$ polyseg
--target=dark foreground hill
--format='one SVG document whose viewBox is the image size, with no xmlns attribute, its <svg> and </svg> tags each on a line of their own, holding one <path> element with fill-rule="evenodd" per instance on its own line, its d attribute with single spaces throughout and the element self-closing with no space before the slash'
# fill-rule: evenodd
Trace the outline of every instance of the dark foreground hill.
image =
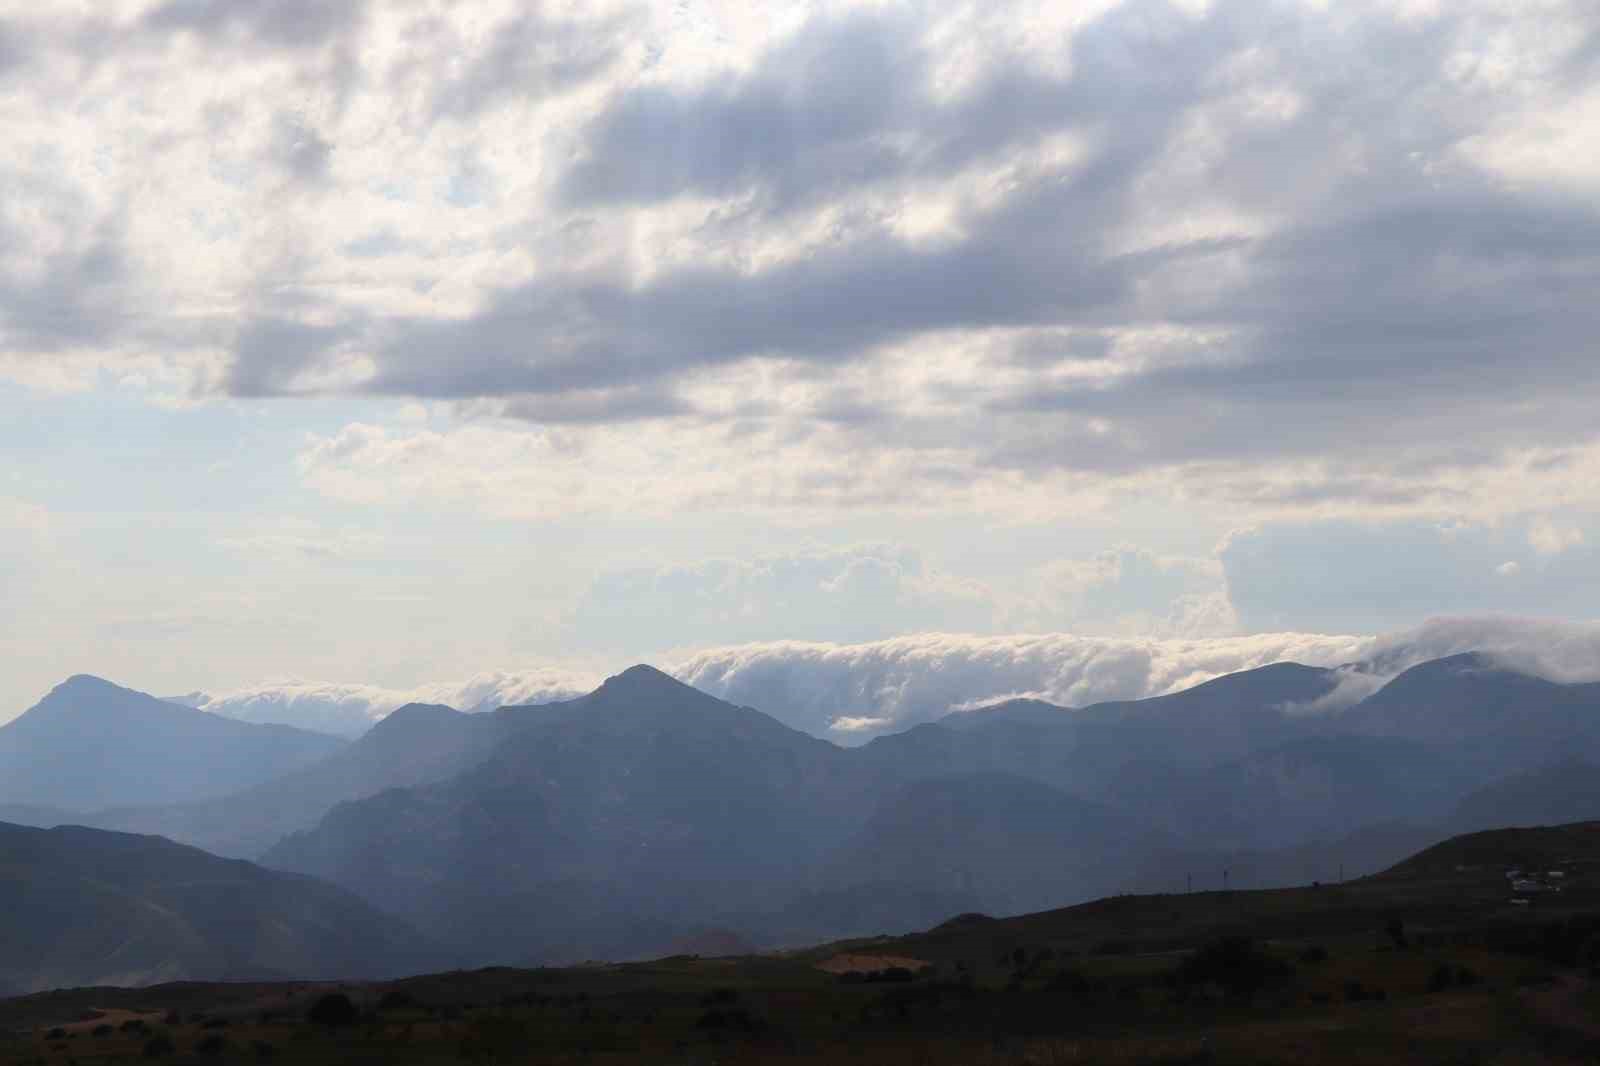
<svg viewBox="0 0 1600 1066">
<path fill-rule="evenodd" d="M 342 749 L 344 740 L 285 726 L 244 723 L 180 706 L 82 674 L 61 683 L 34 707 L 0 728 L 0 802 L 83 811 L 128 804 L 160 804 L 222 795 L 277 777 Z"/>
<path fill-rule="evenodd" d="M 346 891 L 309 878 L 267 870 L 242 861 L 224 860 L 166 840 L 68 826 L 48 830 L 0 824 L 0 990 L 12 994 L 57 987 L 96 984 L 142 985 L 160 981 L 377 976 L 417 971 L 440 962 L 419 935 L 400 921 L 377 911 Z"/>
<path fill-rule="evenodd" d="M 712 958 L 684 955 L 644 962 L 537 969 L 494 968 L 426 974 L 384 982 L 179 984 L 133 990 L 100 987 L 0 1000 L 0 1064 L 135 1059 L 166 1054 L 182 1061 L 268 1059 L 306 1063 L 566 1062 L 909 1063 L 943 1066 L 1077 1062 L 1342 1066 L 1347 1063 L 1581 1063 L 1594 1061 L 1595 948 L 1600 947 L 1600 824 L 1456 837 L 1377 876 L 1342 884 L 1279 890 L 1121 896 L 1005 920 L 965 913 L 916 934 L 832 943 L 792 952 Z M 1567 857 L 1568 890 L 1516 906 L 1508 901 L 1502 865 L 1516 856 Z M 725 936 L 707 945 L 739 947 Z"/>
</svg>

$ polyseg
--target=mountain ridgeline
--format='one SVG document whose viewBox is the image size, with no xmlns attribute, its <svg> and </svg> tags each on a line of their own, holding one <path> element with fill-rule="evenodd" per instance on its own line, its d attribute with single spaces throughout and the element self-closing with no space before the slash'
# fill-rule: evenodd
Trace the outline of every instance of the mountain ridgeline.
<svg viewBox="0 0 1600 1066">
<path fill-rule="evenodd" d="M 75 791 L 76 778 L 0 792 L 0 818 L 46 825 L 67 821 L 172 838 L 340 886 L 468 962 L 520 964 L 653 955 L 699 937 L 733 935 L 766 946 L 926 928 L 962 911 L 1015 914 L 1127 891 L 1174 891 L 1231 869 L 1238 887 L 1301 883 L 1377 871 L 1450 834 L 1523 820 L 1568 821 L 1600 815 L 1593 765 L 1600 762 L 1600 685 L 1558 684 L 1506 670 L 1481 656 L 1463 655 L 1420 664 L 1383 683 L 1357 668 L 1323 669 L 1285 663 L 1229 675 L 1175 694 L 1071 710 L 1032 700 L 1009 701 L 843 749 L 638 665 L 577 700 L 472 714 L 421 704 L 400 709 L 349 745 L 309 733 L 273 773 L 262 756 L 225 796 L 214 777 L 172 784 L 137 766 Z M 113 736 L 169 719 L 123 689 L 74 679 L 0 734 L 22 766 L 32 737 L 70 736 L 81 720 Z M 81 776 L 118 757 L 111 749 L 77 749 Z M 190 741 L 169 731 L 164 759 L 183 762 Z M 275 753 L 298 733 L 250 734 Z M 1341 709 L 1344 692 L 1371 693 Z"/>
</svg>

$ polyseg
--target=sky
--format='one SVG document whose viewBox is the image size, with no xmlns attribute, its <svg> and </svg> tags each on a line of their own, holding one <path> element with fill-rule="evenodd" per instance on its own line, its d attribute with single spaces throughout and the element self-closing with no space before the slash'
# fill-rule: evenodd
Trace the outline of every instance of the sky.
<svg viewBox="0 0 1600 1066">
<path fill-rule="evenodd" d="M 0 3 L 0 721 L 80 671 L 160 694 L 341 694 L 361 715 L 406 693 L 473 700 L 560 695 L 642 660 L 735 694 L 730 664 L 775 663 L 806 673 L 806 727 L 844 739 L 948 705 L 1023 690 L 1070 700 L 1143 694 L 1278 655 L 1334 664 L 1387 638 L 1496 618 L 1524 635 L 1594 618 L 1600 577 L 1600 10 L 1587 0 L 1123 0 L 958 3 L 173 0 Z M 902 701 L 906 677 L 860 663 L 990 664 L 933 702 Z"/>
</svg>

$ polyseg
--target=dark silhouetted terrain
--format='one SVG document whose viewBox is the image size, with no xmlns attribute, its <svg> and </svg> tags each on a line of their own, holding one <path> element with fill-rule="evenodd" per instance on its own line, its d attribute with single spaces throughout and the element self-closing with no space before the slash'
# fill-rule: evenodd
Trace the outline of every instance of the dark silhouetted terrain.
<svg viewBox="0 0 1600 1066">
<path fill-rule="evenodd" d="M 160 981 L 375 976 L 413 972 L 444 959 L 403 922 L 383 914 L 346 891 L 304 877 L 266 870 L 242 861 L 225 860 L 168 840 L 66 826 L 48 830 L 0 824 L 0 988 L 13 993 L 88 984 L 142 985 Z"/>
</svg>

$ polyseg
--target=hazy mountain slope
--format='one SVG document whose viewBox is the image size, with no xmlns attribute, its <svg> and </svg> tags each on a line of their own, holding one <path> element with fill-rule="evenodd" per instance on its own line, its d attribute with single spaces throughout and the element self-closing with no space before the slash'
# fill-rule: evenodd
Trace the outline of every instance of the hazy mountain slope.
<svg viewBox="0 0 1600 1066">
<path fill-rule="evenodd" d="M 278 776 L 326 756 L 344 746 L 341 739 L 287 727 L 242 723 L 173 704 L 81 674 L 60 684 L 32 709 L 0 728 L 0 802 L 87 810 L 127 804 L 168 803 L 229 793 Z"/>
<path fill-rule="evenodd" d="M 1455 767 L 1454 761 L 1421 743 L 1397 738 L 1335 735 L 1301 739 L 1199 772 L 1159 789 L 1123 797 L 1135 811 L 1210 847 L 1283 848 L 1307 840 L 1339 836 L 1366 825 L 1388 822 L 1428 824 L 1439 822 L 1474 782 Z"/>
<path fill-rule="evenodd" d="M 1314 731 L 1311 717 L 1301 710 L 1332 694 L 1342 678 L 1341 671 L 1283 662 L 1219 677 L 1179 692 L 1142 700 L 1107 702 L 1082 709 L 1083 721 L 1122 727 L 1105 735 L 1114 743 L 1129 747 L 1128 755 L 1162 759 L 1186 766 L 1212 765 L 1299 739 Z"/>
<path fill-rule="evenodd" d="M 1600 683 L 1560 684 L 1508 670 L 1477 654 L 1464 654 L 1423 663 L 1404 672 L 1360 704 L 1334 717 L 1331 727 L 1345 732 L 1410 739 L 1450 752 L 1462 768 L 1485 780 L 1573 758 L 1600 759 Z"/>
<path fill-rule="evenodd" d="M 828 860 L 823 877 L 834 885 L 882 883 L 970 896 L 978 909 L 993 913 L 1013 913 L 1059 905 L 1115 892 L 1127 884 L 1143 858 L 1171 842 L 1132 818 L 1033 781 L 996 773 L 919 781 L 886 802 L 855 837 Z"/>
<path fill-rule="evenodd" d="M 53 807 L 42 807 L 25 804 L 0 804 L 0 823 L 37 827 L 48 827 L 81 822 L 84 816 L 80 813 Z"/>
<path fill-rule="evenodd" d="M 103 828 L 164 835 L 219 854 L 255 859 L 289 833 L 311 827 L 337 804 L 395 788 L 430 783 L 448 778 L 483 760 L 517 727 L 520 712 L 535 712 L 534 708 L 507 708 L 491 714 L 465 714 L 444 706 L 413 704 L 397 709 L 357 740 L 313 764 L 248 789 L 201 803 L 98 811 L 84 820 Z"/>
<path fill-rule="evenodd" d="M 214 856 L 166 840 L 74 827 L 39 829 L 0 824 L 0 983 L 21 991 L 89 984 L 142 984 L 173 980 L 259 977 L 306 978 L 392 974 L 418 970 L 442 961 L 412 929 L 331 885 Z"/>
<path fill-rule="evenodd" d="M 1449 824 L 1457 833 L 1501 827 L 1550 825 L 1600 819 L 1600 766 L 1583 761 L 1567 761 L 1558 764 L 1511 776 L 1476 790 L 1462 800 L 1450 817 Z"/>
<path fill-rule="evenodd" d="M 1443 838 L 1447 831 L 1438 827 L 1398 823 L 1375 823 L 1336 838 L 1303 840 L 1290 847 L 1275 849 L 1223 849 L 1195 847 L 1200 841 L 1189 838 L 1189 847 L 1157 854 L 1145 860 L 1133 881 L 1132 890 L 1143 893 L 1170 893 L 1219 889 L 1223 886 L 1225 870 L 1229 887 L 1245 889 L 1292 887 L 1363 877 L 1385 869 Z"/>
<path fill-rule="evenodd" d="M 486 762 L 440 785 L 387 792 L 336 808 L 313 830 L 289 837 L 266 856 L 271 865 L 325 876 L 416 918 L 428 928 L 506 960 L 556 957 L 574 952 L 635 953 L 661 937 L 676 937 L 716 913 L 748 907 L 801 876 L 827 843 L 843 834 L 837 823 L 858 807 L 862 787 L 839 748 L 785 727 L 764 714 L 718 701 L 647 667 L 636 667 L 507 737 Z"/>
</svg>

